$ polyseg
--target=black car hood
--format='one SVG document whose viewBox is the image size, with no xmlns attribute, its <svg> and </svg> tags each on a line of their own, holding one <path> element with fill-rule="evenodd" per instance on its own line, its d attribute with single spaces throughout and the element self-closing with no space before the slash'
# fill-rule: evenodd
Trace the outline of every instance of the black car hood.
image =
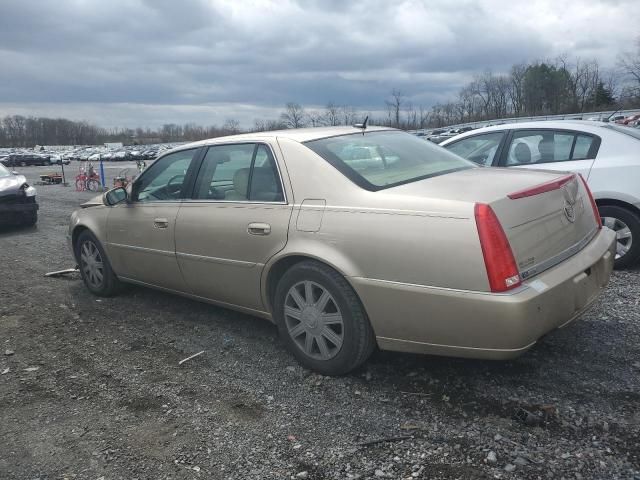
<svg viewBox="0 0 640 480">
<path fill-rule="evenodd" d="M 26 178 L 22 175 L 12 175 L 4 177 L 0 177 L 0 197 L 7 195 L 14 195 L 19 192 L 21 186 L 26 183 Z"/>
</svg>

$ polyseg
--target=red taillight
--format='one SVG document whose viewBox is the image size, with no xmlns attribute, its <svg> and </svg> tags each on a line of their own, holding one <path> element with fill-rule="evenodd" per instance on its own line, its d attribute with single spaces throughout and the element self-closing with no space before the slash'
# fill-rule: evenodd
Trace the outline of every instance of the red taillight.
<svg viewBox="0 0 640 480">
<path fill-rule="evenodd" d="M 521 282 L 517 266 L 510 245 L 503 229 L 494 211 L 488 204 L 475 204 L 475 217 L 489 283 L 492 292 L 503 292 L 519 286 Z"/>
<path fill-rule="evenodd" d="M 580 173 L 580 177 L 587 192 L 593 211 L 598 226 L 598 230 L 602 228 L 602 221 L 597 206 L 590 189 L 586 181 L 582 175 Z"/>
<path fill-rule="evenodd" d="M 569 182 L 573 179 L 575 175 L 571 174 L 536 186 L 515 192 L 506 196 L 511 199 L 518 199 L 533 196 L 555 190 L 560 189 L 564 185 Z"/>
</svg>

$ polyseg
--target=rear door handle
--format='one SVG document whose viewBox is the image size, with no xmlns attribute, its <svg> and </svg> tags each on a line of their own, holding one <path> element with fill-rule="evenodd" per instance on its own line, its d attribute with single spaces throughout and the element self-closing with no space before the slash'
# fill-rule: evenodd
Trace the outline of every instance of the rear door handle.
<svg viewBox="0 0 640 480">
<path fill-rule="evenodd" d="M 156 228 L 163 229 L 168 228 L 168 219 L 164 218 L 155 218 L 154 221 L 154 228 Z"/>
<path fill-rule="evenodd" d="M 271 231 L 271 225 L 264 223 L 250 223 L 247 230 L 249 234 L 256 235 L 269 235 Z"/>
</svg>

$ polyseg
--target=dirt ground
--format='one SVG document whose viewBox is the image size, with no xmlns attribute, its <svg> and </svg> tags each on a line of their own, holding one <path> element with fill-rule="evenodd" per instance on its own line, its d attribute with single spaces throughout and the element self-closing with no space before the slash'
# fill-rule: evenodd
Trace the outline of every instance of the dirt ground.
<svg viewBox="0 0 640 480">
<path fill-rule="evenodd" d="M 548 336 L 520 359 L 501 363 L 384 353 L 378 353 L 358 371 L 341 379 L 319 376 L 299 367 L 278 341 L 275 327 L 263 320 L 147 289 L 130 287 L 117 298 L 95 298 L 84 287 L 78 275 L 56 279 L 44 278 L 45 272 L 74 266 L 64 239 L 71 210 L 93 195 L 58 186 L 37 187 L 41 213 L 37 227 L 0 230 L 0 479 L 337 479 L 363 478 L 474 479 L 640 479 L 640 270 L 615 273 L 605 295 L 581 320 Z M 47 167 L 22 168 L 32 182 Z M 180 360 L 203 350 L 203 354 L 178 366 Z M 106 168 L 111 177 L 122 167 L 117 165 Z M 74 176 L 77 163 L 68 168 Z"/>
</svg>

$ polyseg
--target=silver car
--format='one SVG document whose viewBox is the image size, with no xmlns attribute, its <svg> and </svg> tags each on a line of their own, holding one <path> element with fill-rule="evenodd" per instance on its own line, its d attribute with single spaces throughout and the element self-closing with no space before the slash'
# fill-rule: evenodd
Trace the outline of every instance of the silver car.
<svg viewBox="0 0 640 480">
<path fill-rule="evenodd" d="M 602 226 L 587 185 L 574 174 L 483 168 L 409 134 L 392 129 L 337 127 L 248 134 L 214 139 L 182 146 L 161 156 L 128 189 L 116 188 L 72 213 L 68 237 L 87 288 L 97 295 L 113 295 L 124 282 L 144 285 L 266 318 L 276 323 L 284 343 L 303 365 L 325 374 L 343 374 L 363 363 L 376 346 L 382 349 L 477 358 L 505 359 L 515 357 L 533 346 L 541 336 L 574 320 L 593 302 L 609 280 L 615 252 L 615 233 Z"/>
</svg>

